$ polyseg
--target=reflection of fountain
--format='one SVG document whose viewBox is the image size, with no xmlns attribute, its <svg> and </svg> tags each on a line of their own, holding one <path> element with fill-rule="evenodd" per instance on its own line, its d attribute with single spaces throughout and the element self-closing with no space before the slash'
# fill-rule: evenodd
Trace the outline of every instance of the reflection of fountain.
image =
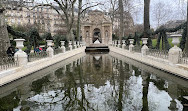
<svg viewBox="0 0 188 111">
<path fill-rule="evenodd" d="M 101 61 L 102 57 L 101 59 L 101 56 L 97 55 L 99 56 L 94 56 L 93 62 L 97 72 L 98 71 L 101 69 L 103 63 Z"/>
<path fill-rule="evenodd" d="M 99 61 L 99 60 L 101 56 L 94 56 L 95 60 Z"/>
</svg>

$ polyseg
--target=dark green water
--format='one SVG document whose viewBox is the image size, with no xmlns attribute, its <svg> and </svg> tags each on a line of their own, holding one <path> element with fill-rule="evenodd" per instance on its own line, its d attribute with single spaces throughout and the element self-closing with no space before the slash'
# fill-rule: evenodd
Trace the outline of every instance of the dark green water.
<svg viewBox="0 0 188 111">
<path fill-rule="evenodd" d="M 73 58 L 62 62 L 48 68 L 40 71 L 2 87 L 0 87 L 0 111 L 21 111 L 19 110 L 28 111 L 77 111 L 81 110 L 92 111 L 152 111 L 183 111 L 183 106 L 182 104 L 183 100 L 183 96 L 188 96 L 188 81 L 182 79 L 161 71 L 131 60 L 112 53 L 108 54 L 99 55 L 92 55 L 92 54 Z"/>
</svg>

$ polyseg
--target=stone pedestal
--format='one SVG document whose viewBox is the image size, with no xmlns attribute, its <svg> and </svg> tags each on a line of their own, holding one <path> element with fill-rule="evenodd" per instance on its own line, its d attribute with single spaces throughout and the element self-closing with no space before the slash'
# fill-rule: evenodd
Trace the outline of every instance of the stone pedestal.
<svg viewBox="0 0 188 111">
<path fill-rule="evenodd" d="M 118 46 L 117 45 L 117 40 L 115 40 L 114 43 L 114 47 Z"/>
<path fill-rule="evenodd" d="M 133 52 L 134 44 L 133 46 L 134 39 L 129 39 L 130 43 L 129 48 L 129 52 Z"/>
<path fill-rule="evenodd" d="M 49 57 L 53 57 L 54 55 L 54 51 L 52 47 L 52 44 L 53 40 L 46 40 L 47 44 L 48 47 L 46 51 L 47 51 Z"/>
<path fill-rule="evenodd" d="M 122 49 L 126 49 L 124 48 L 126 47 L 125 40 L 122 40 Z"/>
<path fill-rule="evenodd" d="M 179 61 L 179 60 L 182 56 L 182 49 L 176 46 L 179 44 L 179 37 L 181 37 L 181 35 L 171 35 L 173 40 L 172 42 L 174 45 L 175 46 L 170 49 L 168 55 L 169 53 L 169 58 L 168 58 L 170 62 L 175 63 L 173 64 L 177 64 Z"/>
<path fill-rule="evenodd" d="M 16 46 L 19 50 L 14 54 L 15 61 L 17 61 L 20 67 L 21 66 L 27 65 L 28 61 L 28 59 L 26 58 L 28 58 L 27 54 L 23 51 L 22 50 L 23 46 L 24 48 L 23 42 L 26 40 L 24 39 L 17 39 L 13 40 L 16 41 Z"/>
<path fill-rule="evenodd" d="M 62 53 L 65 53 L 66 51 L 65 45 L 65 41 L 61 41 L 60 40 L 61 44 Z"/>
<path fill-rule="evenodd" d="M 142 41 L 144 45 L 143 46 L 141 49 L 141 53 L 143 57 L 144 56 L 148 54 L 146 53 L 150 50 L 149 49 L 146 44 L 147 44 L 147 42 L 148 38 L 142 38 Z"/>
<path fill-rule="evenodd" d="M 69 41 L 69 48 L 71 52 L 72 49 L 72 41 Z"/>
<path fill-rule="evenodd" d="M 78 40 L 77 42 L 77 48 L 81 47 L 80 46 L 80 42 Z"/>
<path fill-rule="evenodd" d="M 121 46 L 120 42 L 121 43 L 120 39 L 118 42 L 118 48 L 122 47 Z"/>
<path fill-rule="evenodd" d="M 179 58 L 182 57 L 182 49 L 178 48 L 180 47 L 175 46 L 174 47 L 170 49 L 168 55 L 169 53 L 169 61 L 175 64 L 177 64 L 179 62 Z"/>
</svg>

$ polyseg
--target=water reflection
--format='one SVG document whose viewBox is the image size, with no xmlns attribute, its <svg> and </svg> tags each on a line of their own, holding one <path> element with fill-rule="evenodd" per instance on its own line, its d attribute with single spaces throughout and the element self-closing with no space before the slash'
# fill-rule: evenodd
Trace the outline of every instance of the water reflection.
<svg viewBox="0 0 188 111">
<path fill-rule="evenodd" d="M 27 82 L 17 87 L 12 91 L 8 94 L 0 98 L 0 110 L 4 111 L 7 110 L 16 110 L 44 111 L 48 110 L 61 111 L 79 110 L 92 111 L 92 110 L 101 111 L 107 110 L 112 111 L 159 111 L 166 110 L 164 111 L 172 110 L 170 111 L 178 110 L 182 111 L 183 107 L 181 103 L 182 97 L 188 94 L 188 88 L 176 83 L 175 81 L 168 80 L 163 78 L 159 76 L 154 73 L 151 73 L 143 69 L 136 67 L 130 63 L 124 62 L 123 60 L 115 58 L 108 54 L 99 55 L 90 54 L 75 60 L 69 64 L 65 65 L 61 67 L 56 70 L 50 70 L 48 75 L 45 76 L 32 81 L 31 83 Z"/>
</svg>

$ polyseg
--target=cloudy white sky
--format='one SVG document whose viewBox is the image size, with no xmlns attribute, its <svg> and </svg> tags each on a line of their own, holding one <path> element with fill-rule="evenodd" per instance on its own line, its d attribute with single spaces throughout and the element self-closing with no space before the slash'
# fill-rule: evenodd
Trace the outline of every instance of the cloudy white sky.
<svg viewBox="0 0 188 111">
<path fill-rule="evenodd" d="M 150 7 L 150 19 L 151 27 L 156 28 L 157 26 L 157 22 L 155 18 L 155 14 L 154 8 L 155 10 L 155 5 L 160 2 L 165 8 L 163 9 L 167 10 L 166 17 L 161 22 L 161 24 L 163 24 L 170 20 L 185 20 L 186 18 L 186 12 L 187 12 L 186 8 L 186 4 L 187 0 L 151 0 Z M 143 22 L 143 17 L 144 5 L 144 0 L 130 0 L 132 1 L 135 8 L 133 12 L 132 10 L 132 14 L 134 21 L 135 24 L 142 24 Z M 106 3 L 110 0 L 92 0 L 92 2 L 100 2 L 105 4 Z M 101 10 L 101 7 L 103 6 L 99 6 L 92 9 L 97 9 Z M 109 11 L 107 10 L 111 7 L 105 7 L 106 11 Z M 37 0 L 38 2 L 41 1 L 45 2 L 46 0 Z M 54 1 L 52 0 L 47 0 L 48 1 Z M 87 0 L 82 0 L 85 1 Z M 108 4 L 107 6 L 109 6 Z"/>
</svg>

